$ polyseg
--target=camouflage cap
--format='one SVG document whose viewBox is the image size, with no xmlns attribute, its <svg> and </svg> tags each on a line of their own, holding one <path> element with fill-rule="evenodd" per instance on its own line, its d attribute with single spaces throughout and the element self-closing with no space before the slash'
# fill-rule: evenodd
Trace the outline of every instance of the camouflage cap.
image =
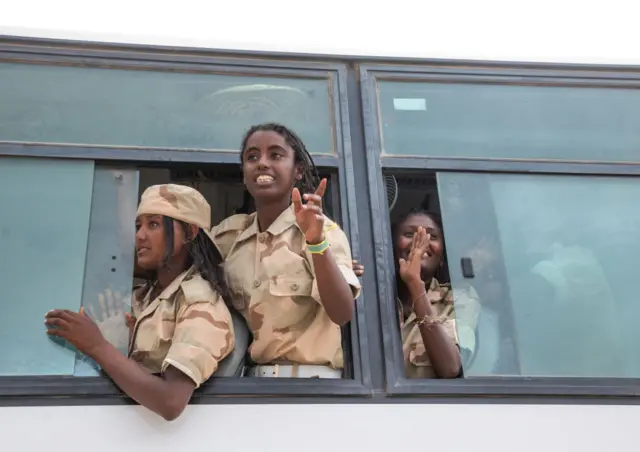
<svg viewBox="0 0 640 452">
<path fill-rule="evenodd" d="M 165 184 L 161 185 L 155 185 L 146 189 L 142 195 L 138 208 L 136 216 L 145 215 L 163 215 L 190 224 L 195 225 L 207 232 L 211 229 L 211 209 L 209 204 L 201 193 L 193 188 L 184 185 L 170 184 Z"/>
</svg>

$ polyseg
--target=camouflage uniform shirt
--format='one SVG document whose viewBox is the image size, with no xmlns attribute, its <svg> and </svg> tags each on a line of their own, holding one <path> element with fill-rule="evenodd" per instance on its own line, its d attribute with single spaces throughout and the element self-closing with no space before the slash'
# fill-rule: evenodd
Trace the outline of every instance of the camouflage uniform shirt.
<svg viewBox="0 0 640 452">
<path fill-rule="evenodd" d="M 250 350 L 251 359 L 257 364 L 288 363 L 326 365 L 339 369 L 343 367 L 340 327 L 329 318 L 321 302 L 311 256 L 306 247 L 304 235 L 297 225 L 293 208 L 287 208 L 266 231 L 259 233 L 257 215 L 234 215 L 212 229 L 212 234 L 217 245 L 225 258 L 225 267 L 229 280 L 234 306 L 243 314 L 254 337 Z M 352 269 L 351 252 L 347 237 L 337 224 L 325 217 L 325 236 L 331 247 L 331 251 L 343 276 L 352 289 L 355 300 L 359 294 L 360 284 Z"/>
<path fill-rule="evenodd" d="M 464 350 L 463 357 L 472 355 L 475 349 L 475 333 L 480 306 L 476 292 L 471 288 L 455 290 L 455 311 L 454 307 L 454 294 L 449 284 L 440 284 L 434 277 L 427 292 L 427 300 L 435 311 L 437 316 L 447 315 L 447 320 L 442 324 L 447 334 L 460 349 Z M 398 300 L 398 306 L 402 339 L 405 374 L 406 378 L 433 378 L 437 377 L 431 364 L 424 344 L 415 313 L 411 313 L 403 322 L 404 317 L 402 303 Z"/>
<path fill-rule="evenodd" d="M 234 333 L 229 311 L 223 300 L 195 270 L 191 268 L 179 276 L 154 300 L 150 300 L 151 286 L 146 284 L 135 289 L 132 303 L 133 313 L 137 319 L 130 346 L 130 357 L 141 364 L 152 373 L 163 373 L 169 366 L 173 366 L 193 380 L 197 387 L 207 380 L 217 368 L 219 362 L 234 349 Z"/>
</svg>

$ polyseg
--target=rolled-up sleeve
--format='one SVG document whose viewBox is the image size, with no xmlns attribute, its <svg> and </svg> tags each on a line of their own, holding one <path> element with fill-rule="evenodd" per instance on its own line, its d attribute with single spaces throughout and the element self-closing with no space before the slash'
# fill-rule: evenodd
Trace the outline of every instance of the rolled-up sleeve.
<svg viewBox="0 0 640 452">
<path fill-rule="evenodd" d="M 361 286 L 359 281 L 353 270 L 352 256 L 349 242 L 346 235 L 335 222 L 330 222 L 325 229 L 325 237 L 330 247 L 332 255 L 336 261 L 337 265 L 345 280 L 351 288 L 354 300 L 358 297 L 360 293 Z M 314 279 L 311 296 L 320 302 L 320 296 L 314 271 Z M 309 256 L 310 263 L 312 261 L 311 256 Z"/>
<path fill-rule="evenodd" d="M 171 365 L 193 380 L 197 387 L 209 379 L 218 367 L 218 363 L 232 351 L 234 346 L 234 333 L 231 317 L 228 309 L 220 297 L 215 302 L 209 301 L 189 302 L 183 296 L 176 320 L 175 329 L 171 346 L 162 365 L 163 372 Z"/>
</svg>

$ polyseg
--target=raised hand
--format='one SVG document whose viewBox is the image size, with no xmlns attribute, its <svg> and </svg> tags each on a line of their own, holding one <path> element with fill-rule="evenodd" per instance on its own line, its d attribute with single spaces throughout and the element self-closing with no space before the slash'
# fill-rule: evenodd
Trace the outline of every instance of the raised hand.
<svg viewBox="0 0 640 452">
<path fill-rule="evenodd" d="M 413 237 L 411 249 L 407 260 L 400 258 L 399 261 L 399 270 L 400 276 L 405 283 L 408 284 L 412 282 L 416 282 L 421 280 L 421 263 L 424 253 L 426 253 L 430 237 L 426 232 L 424 228 L 419 227 Z"/>
<path fill-rule="evenodd" d="M 293 189 L 292 196 L 292 201 L 297 224 L 305 235 L 306 242 L 310 244 L 318 244 L 324 240 L 324 233 L 323 229 L 324 223 L 324 217 L 322 209 L 322 198 L 325 192 L 327 183 L 326 179 L 323 178 L 314 194 L 305 194 L 301 197 L 300 191 L 296 188 Z M 302 203 L 303 198 L 307 204 Z"/>
</svg>

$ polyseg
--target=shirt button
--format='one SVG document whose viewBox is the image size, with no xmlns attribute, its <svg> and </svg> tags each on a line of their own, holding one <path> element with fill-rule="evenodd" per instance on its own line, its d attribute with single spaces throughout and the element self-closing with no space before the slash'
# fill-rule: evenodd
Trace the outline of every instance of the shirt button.
<svg viewBox="0 0 640 452">
<path fill-rule="evenodd" d="M 260 243 L 264 243 L 266 239 L 265 235 L 264 234 L 264 233 L 260 234 L 259 233 L 258 239 Z"/>
<path fill-rule="evenodd" d="M 254 280 L 253 282 L 253 286 L 254 288 L 258 288 L 260 286 L 261 282 L 258 280 Z"/>
<path fill-rule="evenodd" d="M 291 283 L 291 287 L 290 285 L 291 290 L 296 291 L 299 289 L 299 285 L 297 283 L 293 283 L 292 285 Z"/>
</svg>

